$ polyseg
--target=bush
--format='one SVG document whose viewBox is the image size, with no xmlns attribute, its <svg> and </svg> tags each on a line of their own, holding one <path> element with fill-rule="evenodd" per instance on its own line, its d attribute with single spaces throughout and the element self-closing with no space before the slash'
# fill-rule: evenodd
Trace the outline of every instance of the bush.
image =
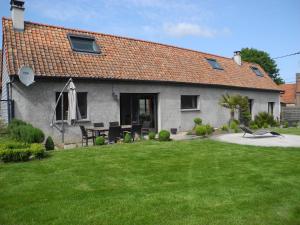
<svg viewBox="0 0 300 225">
<path fill-rule="evenodd" d="M 30 150 L 31 154 L 36 158 L 40 159 L 44 157 L 45 153 L 45 149 L 43 145 L 42 144 L 34 143 L 32 145 L 31 143 Z"/>
<path fill-rule="evenodd" d="M 124 143 L 131 143 L 132 142 L 132 138 L 131 134 L 127 132 L 125 135 L 124 139 Z"/>
<path fill-rule="evenodd" d="M 250 124 L 250 129 L 257 130 L 255 129 L 259 129 L 260 128 L 256 125 L 258 124 L 252 123 L 254 124 Z"/>
<path fill-rule="evenodd" d="M 44 140 L 44 133 L 39 129 L 34 127 L 30 124 L 27 124 L 27 123 L 20 120 L 15 119 L 9 124 L 8 129 L 8 130 L 10 137 L 16 140 L 25 142 L 26 143 L 42 143 Z"/>
<path fill-rule="evenodd" d="M 54 150 L 54 146 L 55 148 L 53 140 L 50 136 L 48 136 L 45 143 L 45 148 L 47 151 L 52 150 Z"/>
<path fill-rule="evenodd" d="M 151 131 L 152 132 L 149 132 L 148 136 L 149 140 L 154 140 L 156 136 L 156 133 Z"/>
<path fill-rule="evenodd" d="M 275 126 L 277 123 L 273 116 L 266 112 L 261 112 L 256 115 L 254 120 L 255 124 L 257 124 L 259 128 L 260 128 L 264 127 L 265 123 L 269 125 L 270 126 Z"/>
<path fill-rule="evenodd" d="M 3 145 L 1 146 L 0 155 L 0 159 L 4 162 L 13 162 L 24 161 L 28 161 L 31 156 L 33 156 L 36 158 L 40 159 L 44 157 L 45 147 L 41 144 L 35 143 L 30 145 L 30 146 L 18 143 L 13 143 L 15 144 L 9 144 Z"/>
<path fill-rule="evenodd" d="M 200 125 L 202 125 L 202 119 L 200 118 L 194 118 L 194 120 L 195 126 Z"/>
<path fill-rule="evenodd" d="M 288 128 L 289 126 L 288 122 L 286 120 L 283 124 L 284 129 L 285 128 Z"/>
<path fill-rule="evenodd" d="M 2 149 L 4 150 L 0 150 L 0 157 L 3 162 L 11 162 L 24 161 L 28 161 L 31 154 L 30 149 Z"/>
<path fill-rule="evenodd" d="M 264 123 L 263 125 L 263 129 L 264 127 L 265 129 L 269 127 L 270 126 L 266 123 Z"/>
<path fill-rule="evenodd" d="M 195 132 L 197 136 L 205 136 L 207 132 L 207 127 L 203 125 L 198 125 L 197 127 L 196 125 Z"/>
<path fill-rule="evenodd" d="M 169 141 L 170 139 L 170 132 L 166 130 L 161 130 L 159 133 L 158 137 L 159 141 Z"/>
<path fill-rule="evenodd" d="M 102 136 L 98 136 L 97 138 L 96 136 L 95 145 L 104 145 L 105 143 L 105 138 Z"/>
<path fill-rule="evenodd" d="M 214 128 L 209 124 L 207 124 L 206 126 L 205 124 L 206 130 L 206 134 L 209 135 L 213 133 L 214 132 Z"/>
<path fill-rule="evenodd" d="M 221 129 L 223 131 L 227 131 L 228 133 L 229 129 L 228 126 L 226 124 L 222 126 Z"/>
<path fill-rule="evenodd" d="M 230 129 L 234 131 L 236 134 L 239 130 L 238 125 L 236 122 L 237 121 L 232 120 L 234 121 L 231 121 L 230 125 Z"/>
</svg>

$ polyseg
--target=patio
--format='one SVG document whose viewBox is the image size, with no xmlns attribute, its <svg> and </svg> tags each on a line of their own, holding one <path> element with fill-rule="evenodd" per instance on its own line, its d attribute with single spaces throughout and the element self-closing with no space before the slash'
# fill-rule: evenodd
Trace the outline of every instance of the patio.
<svg viewBox="0 0 300 225">
<path fill-rule="evenodd" d="M 230 134 L 225 134 L 214 136 L 213 135 L 212 139 L 224 142 L 239 144 L 244 145 L 262 146 L 269 147 L 300 147 L 300 136 L 298 135 L 283 134 L 282 136 L 272 136 L 267 134 L 260 137 L 255 137 L 250 135 L 246 135 L 244 138 L 242 133 L 232 133 Z"/>
</svg>

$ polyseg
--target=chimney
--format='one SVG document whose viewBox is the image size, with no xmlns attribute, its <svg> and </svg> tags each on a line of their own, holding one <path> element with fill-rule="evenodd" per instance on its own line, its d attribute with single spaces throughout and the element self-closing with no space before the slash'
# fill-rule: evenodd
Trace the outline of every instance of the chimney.
<svg viewBox="0 0 300 225">
<path fill-rule="evenodd" d="M 296 106 L 300 107 L 300 73 L 296 73 Z"/>
<path fill-rule="evenodd" d="M 13 28 L 16 30 L 20 31 L 24 31 L 24 9 L 25 11 L 24 4 L 24 0 L 12 0 L 10 1 L 11 9 L 11 15 L 13 23 Z"/>
<path fill-rule="evenodd" d="M 240 56 L 240 51 L 236 51 L 235 50 L 233 59 L 240 67 L 242 65 L 241 54 Z"/>
</svg>

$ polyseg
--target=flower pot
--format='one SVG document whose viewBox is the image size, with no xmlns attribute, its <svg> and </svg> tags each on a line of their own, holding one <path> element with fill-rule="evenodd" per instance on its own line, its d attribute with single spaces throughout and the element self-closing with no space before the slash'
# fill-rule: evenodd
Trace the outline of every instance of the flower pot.
<svg viewBox="0 0 300 225">
<path fill-rule="evenodd" d="M 171 128 L 170 131 L 172 135 L 173 133 L 173 135 L 177 134 L 177 128 Z"/>
</svg>

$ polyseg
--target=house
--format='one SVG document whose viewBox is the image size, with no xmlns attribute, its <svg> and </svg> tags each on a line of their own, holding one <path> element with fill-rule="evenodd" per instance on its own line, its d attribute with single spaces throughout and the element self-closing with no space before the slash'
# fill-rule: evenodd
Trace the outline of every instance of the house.
<svg viewBox="0 0 300 225">
<path fill-rule="evenodd" d="M 297 73 L 296 76 L 296 83 L 286 84 L 284 84 L 280 85 L 280 88 L 285 92 L 281 94 L 281 100 L 280 100 L 282 108 L 283 107 L 292 107 L 299 106 L 300 108 L 300 73 Z"/>
<path fill-rule="evenodd" d="M 229 111 L 218 104 L 222 94 L 237 94 L 248 96 L 252 117 L 262 111 L 268 111 L 278 119 L 280 115 L 280 89 L 259 65 L 242 61 L 238 51 L 233 58 L 229 58 L 178 47 L 118 36 L 29 22 L 24 22 L 23 16 L 24 10 L 24 1 L 13 0 L 11 4 L 12 19 L 2 18 L 3 38 L 2 87 L 3 93 L 1 98 L 7 101 L 2 103 L 2 110 L 3 118 L 7 121 L 14 117 L 27 121 L 40 128 L 48 135 L 59 141 L 60 133 L 54 128 L 50 126 L 52 114 L 58 94 L 71 76 L 76 86 L 79 109 L 82 118 L 78 123 L 88 127 L 97 122 L 104 122 L 107 127 L 109 121 L 118 121 L 122 124 L 130 124 L 134 121 L 144 123 L 156 130 L 176 128 L 180 131 L 185 131 L 193 128 L 193 119 L 200 116 L 205 123 L 209 123 L 215 127 L 219 127 L 229 121 Z M 19 70 L 24 65 L 29 66 L 35 73 L 35 82 L 29 86 L 25 86 L 18 78 Z M 78 141 L 81 136 L 79 127 L 66 125 L 66 142 Z M 63 95 L 64 102 L 63 109 L 59 106 L 55 117 L 58 124 L 61 120 L 61 109 L 64 113 L 63 118 L 67 119 L 67 93 Z"/>
</svg>

